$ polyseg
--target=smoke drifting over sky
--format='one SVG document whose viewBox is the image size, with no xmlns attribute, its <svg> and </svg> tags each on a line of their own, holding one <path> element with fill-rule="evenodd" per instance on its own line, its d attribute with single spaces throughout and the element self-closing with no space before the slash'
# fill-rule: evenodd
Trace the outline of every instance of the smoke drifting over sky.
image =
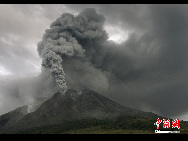
<svg viewBox="0 0 188 141">
<path fill-rule="evenodd" d="M 60 90 L 59 86 L 65 82 L 59 83 L 59 79 L 64 81 L 64 72 L 67 88 L 82 89 L 86 88 L 94 90 L 126 106 L 147 111 L 155 112 L 165 116 L 182 118 L 187 121 L 188 104 L 187 101 L 188 97 L 187 78 L 188 65 L 187 61 L 188 57 L 188 48 L 187 31 L 188 18 L 187 13 L 188 5 L 100 5 L 95 4 L 91 5 L 0 5 L 0 31 L 0 70 L 1 77 L 0 92 L 0 115 L 7 112 L 30 101 L 31 99 L 42 96 L 49 96 Z M 55 62 L 47 61 L 49 57 L 54 58 Z M 30 73 L 37 73 L 33 76 L 27 78 Z M 41 66 L 42 60 L 46 68 Z M 18 14 L 15 20 L 13 14 Z M 62 69 L 61 73 L 56 72 Z"/>
</svg>

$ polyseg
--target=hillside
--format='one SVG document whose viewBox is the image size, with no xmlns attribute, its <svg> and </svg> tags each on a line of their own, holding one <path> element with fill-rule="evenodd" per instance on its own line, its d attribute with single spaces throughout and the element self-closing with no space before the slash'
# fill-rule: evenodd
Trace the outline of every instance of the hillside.
<svg viewBox="0 0 188 141">
<path fill-rule="evenodd" d="M 88 128 L 93 128 L 97 126 L 103 129 L 122 129 L 145 130 L 151 130 L 153 131 L 157 128 L 153 124 L 159 116 L 150 112 L 145 112 L 138 110 L 132 109 L 125 106 L 119 104 L 91 90 L 87 89 L 80 91 L 70 89 L 65 93 L 59 92 L 53 95 L 53 97 L 43 102 L 34 112 L 26 113 L 26 106 L 17 109 L 4 115 L 0 116 L 0 133 L 62 133 L 76 129 L 77 130 Z M 23 114 L 17 114 L 19 113 L 25 113 Z M 16 115 L 19 115 L 16 119 Z M 7 120 L 5 123 L 5 119 Z"/>
</svg>

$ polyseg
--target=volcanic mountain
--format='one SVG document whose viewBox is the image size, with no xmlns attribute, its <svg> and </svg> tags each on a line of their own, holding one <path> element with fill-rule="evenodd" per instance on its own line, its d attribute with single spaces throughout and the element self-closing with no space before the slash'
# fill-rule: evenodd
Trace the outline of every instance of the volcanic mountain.
<svg viewBox="0 0 188 141">
<path fill-rule="evenodd" d="M 158 118 L 159 116 L 150 112 L 145 112 L 138 110 L 132 109 L 125 106 L 119 104 L 113 101 L 106 97 L 99 94 L 94 91 L 86 89 L 81 91 L 71 90 L 73 89 L 69 89 L 64 93 L 59 92 L 54 94 L 51 98 L 47 99 L 38 100 L 39 105 L 35 106 L 35 110 L 28 113 L 28 106 L 24 106 L 16 109 L 15 110 L 1 116 L 0 117 L 0 131 L 9 131 L 10 129 L 16 131 L 29 129 L 37 127 L 59 124 L 70 121 L 86 119 L 91 119 L 103 120 L 107 119 L 112 120 L 122 116 L 127 117 L 131 117 L 154 118 Z"/>
</svg>

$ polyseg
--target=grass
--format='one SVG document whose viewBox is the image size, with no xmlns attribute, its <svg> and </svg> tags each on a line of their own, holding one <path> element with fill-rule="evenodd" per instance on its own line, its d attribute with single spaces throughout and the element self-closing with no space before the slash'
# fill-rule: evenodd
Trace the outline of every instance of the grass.
<svg viewBox="0 0 188 141">
<path fill-rule="evenodd" d="M 63 134 L 154 134 L 154 131 L 148 130 L 136 130 L 120 129 L 104 129 L 100 127 L 102 126 L 93 126 L 95 127 L 83 128 L 85 129 L 72 130 L 60 133 Z"/>
<path fill-rule="evenodd" d="M 6 133 L 19 134 L 155 134 L 156 126 L 154 123 L 157 120 L 154 118 L 141 118 L 137 117 L 133 118 L 129 117 L 120 117 L 115 120 L 111 120 L 87 119 L 78 120 L 70 121 L 65 121 L 64 123 L 58 124 L 48 125 L 37 127 L 26 129 L 25 129 L 18 131 L 10 131 Z M 181 134 L 188 134 L 188 123 L 186 122 L 180 121 L 180 130 L 179 130 Z M 178 131 L 178 129 L 174 129 L 170 128 L 166 129 L 162 128 L 163 124 L 160 124 L 160 130 Z"/>
</svg>

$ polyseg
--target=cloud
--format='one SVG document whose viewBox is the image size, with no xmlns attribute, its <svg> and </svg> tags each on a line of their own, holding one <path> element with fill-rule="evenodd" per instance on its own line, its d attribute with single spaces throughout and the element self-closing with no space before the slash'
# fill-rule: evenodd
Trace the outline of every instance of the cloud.
<svg viewBox="0 0 188 141">
<path fill-rule="evenodd" d="M 0 115 L 8 112 L 17 108 L 28 104 L 33 100 L 40 97 L 44 97 L 49 98 L 53 94 L 59 91 L 59 88 L 54 84 L 56 84 L 54 78 L 47 72 L 45 73 L 41 73 L 40 75 L 30 76 L 17 76 L 13 75 L 3 76 L 0 78 L 0 84 L 1 82 L 0 89 Z"/>
<path fill-rule="evenodd" d="M 3 114 L 20 106 L 26 104 L 29 98 L 24 98 L 28 96 L 28 97 L 32 98 L 36 95 L 40 96 L 44 94 L 46 89 L 46 93 L 48 96 L 48 92 L 54 93 L 53 89 L 48 88 L 49 85 L 53 87 L 53 80 L 48 76 L 43 75 L 43 76 L 39 75 L 41 70 L 41 60 L 37 52 L 37 44 L 39 40 L 40 40 L 45 29 L 49 27 L 51 20 L 49 14 L 45 15 L 48 8 L 50 9 L 50 7 L 46 5 L 0 5 L 0 58 L 0 79 L 3 81 L 0 86 L 0 98 L 1 96 L 0 105 L 0 114 Z M 42 83 L 44 85 L 38 85 L 45 79 L 41 79 L 44 78 L 49 81 Z M 59 10 L 54 8 L 51 4 L 51 8 L 54 12 Z M 36 80 L 30 78 L 30 76 L 39 76 L 39 78 L 35 77 Z M 51 18 L 57 18 L 52 16 Z"/>
<path fill-rule="evenodd" d="M 37 50 L 37 44 L 40 40 L 45 29 L 49 27 L 50 23 L 54 20 L 61 14 L 69 9 L 62 5 L 49 5 L 29 4 L 25 4 L 21 5 L 17 4 L 16 5 L 0 4 L 0 32 L 1 30 L 0 37 L 0 65 L 4 67 L 8 71 L 16 75 L 21 75 L 27 73 L 27 74 L 32 73 L 37 73 L 41 72 L 40 68 L 41 60 L 38 55 Z M 50 8 L 53 12 L 49 11 Z"/>
<path fill-rule="evenodd" d="M 25 68 L 24 72 L 31 70 L 32 65 L 24 61 L 26 57 L 30 63 L 35 61 L 34 66 L 38 66 L 41 61 L 37 56 L 37 47 L 33 53 L 29 48 L 29 44 L 34 40 L 35 46 L 40 39 L 47 28 L 43 40 L 49 37 L 54 40 L 58 39 L 60 35 L 56 36 L 51 36 L 55 33 L 55 26 L 59 24 L 65 25 L 65 21 L 59 18 L 63 13 L 70 13 L 69 16 L 73 19 L 79 15 L 84 15 L 89 22 L 82 22 L 89 26 L 87 30 L 85 26 L 78 26 L 68 27 L 64 26 L 64 30 L 68 30 L 66 34 L 70 34 L 85 51 L 83 57 L 61 55 L 63 61 L 62 66 L 66 75 L 65 79 L 69 88 L 77 89 L 90 88 L 126 106 L 143 110 L 155 112 L 165 116 L 176 116 L 182 114 L 187 111 L 188 106 L 186 101 L 188 89 L 186 88 L 187 80 L 186 81 L 188 67 L 187 60 L 187 48 L 188 42 L 186 38 L 188 33 L 187 26 L 188 17 L 187 16 L 187 5 L 126 5 L 106 4 L 76 5 L 30 5 L 18 6 L 9 5 L 6 7 L 0 7 L 1 11 L 6 11 L 6 15 L 0 15 L 2 32 L 0 33 L 1 47 L 0 57 L 4 59 L 0 65 L 12 73 L 22 72 L 20 68 Z M 114 34 L 113 30 L 119 32 L 125 39 L 120 45 L 108 40 L 108 31 Z M 46 88 L 51 85 L 55 88 L 55 81 L 50 74 L 42 73 L 43 77 L 40 81 L 45 80 L 42 88 Z M 84 8 L 95 8 L 97 11 L 93 10 L 82 12 Z M 16 67 L 11 67 L 19 61 L 20 66 Z M 100 32 L 93 32 L 90 28 L 94 28 Z M 21 59 L 14 59 L 14 55 Z M 40 92 L 43 90 L 36 88 Z M 33 18 L 29 15 L 33 14 Z M 58 47 L 53 51 L 57 51 Z M 53 22 L 50 27 L 48 26 Z M 16 13 L 16 16 L 12 16 Z"/>
<path fill-rule="evenodd" d="M 99 56 L 95 54 L 95 57 L 92 62 L 95 66 L 102 67 L 103 70 L 111 70 L 115 78 L 109 85 L 109 91 L 107 91 L 108 95 L 115 100 L 125 105 L 144 110 L 154 111 L 166 116 L 172 116 L 184 113 L 188 110 L 184 99 L 186 99 L 186 94 L 188 90 L 185 86 L 187 80 L 185 78 L 187 75 L 187 47 L 187 42 L 186 37 L 187 33 L 186 26 L 188 18 L 186 17 L 187 5 L 83 5 L 68 5 L 69 7 L 80 10 L 84 7 L 96 7 L 99 13 L 105 14 L 106 22 L 111 24 L 111 27 L 116 22 L 120 28 L 128 33 L 128 37 L 126 41 L 118 46 L 117 48 L 113 47 L 109 47 L 107 53 L 104 58 L 100 56 L 102 61 L 98 59 Z"/>
</svg>

